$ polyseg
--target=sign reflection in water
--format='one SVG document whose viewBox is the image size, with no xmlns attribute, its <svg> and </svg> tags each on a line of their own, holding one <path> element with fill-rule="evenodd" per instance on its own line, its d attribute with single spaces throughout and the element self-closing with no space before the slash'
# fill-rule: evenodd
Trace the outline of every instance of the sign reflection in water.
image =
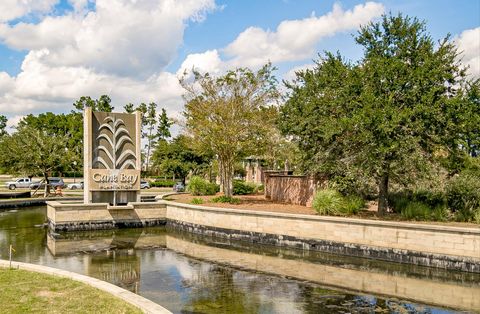
<svg viewBox="0 0 480 314">
<path fill-rule="evenodd" d="M 140 294 L 164 306 L 174 312 L 242 313 L 312 313 L 371 312 L 381 309 L 388 312 L 433 313 L 454 313 L 454 310 L 439 310 L 435 307 L 452 307 L 465 310 L 480 309 L 480 274 L 446 272 L 441 270 L 350 258 L 318 253 L 259 246 L 217 239 L 213 240 L 167 231 L 163 228 L 139 229 L 126 229 L 62 234 L 54 237 L 42 228 L 34 226 L 44 222 L 44 207 L 13 212 L 0 213 L 0 233 L 1 257 L 5 258 L 7 251 L 3 249 L 11 242 L 17 250 L 16 260 L 38 263 L 83 273 L 108 281 Z M 336 286 L 342 289 L 333 289 L 328 286 Z M 427 307 L 421 304 L 435 304 Z"/>
<path fill-rule="evenodd" d="M 117 251 L 113 250 L 114 251 L 108 251 L 106 255 L 90 255 L 86 256 L 85 265 L 87 275 L 93 277 L 109 282 L 135 293 L 138 293 L 138 289 L 140 281 L 140 259 L 134 254 L 133 250 L 121 250 Z"/>
</svg>

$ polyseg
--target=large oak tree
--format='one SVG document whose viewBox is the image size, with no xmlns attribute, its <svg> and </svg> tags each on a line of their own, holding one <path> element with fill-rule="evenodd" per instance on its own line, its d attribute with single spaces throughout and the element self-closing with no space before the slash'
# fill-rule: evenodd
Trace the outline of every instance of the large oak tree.
<svg viewBox="0 0 480 314">
<path fill-rule="evenodd" d="M 356 64 L 347 62 L 339 55 L 328 53 L 317 62 L 315 69 L 299 72 L 295 81 L 288 84 L 291 96 L 281 110 L 280 126 L 285 134 L 293 135 L 302 150 L 307 170 L 332 172 L 351 167 L 358 169 L 366 176 L 374 178 L 378 185 L 378 210 L 381 215 L 386 211 L 389 184 L 390 180 L 408 176 L 411 169 L 420 171 L 441 147 L 449 136 L 448 118 L 452 115 L 452 105 L 464 76 L 464 70 L 459 66 L 457 49 L 448 37 L 436 44 L 426 31 L 425 23 L 410 17 L 385 15 L 382 20 L 362 27 L 354 40 L 364 48 L 363 58 Z"/>
</svg>

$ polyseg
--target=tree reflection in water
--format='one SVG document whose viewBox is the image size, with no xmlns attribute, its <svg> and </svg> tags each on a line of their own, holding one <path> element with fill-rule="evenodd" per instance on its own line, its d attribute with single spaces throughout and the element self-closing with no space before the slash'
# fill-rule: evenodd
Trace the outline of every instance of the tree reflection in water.
<svg viewBox="0 0 480 314">
<path fill-rule="evenodd" d="M 235 270 L 227 268 L 218 265 L 214 265 L 205 271 L 203 268 L 199 268 L 194 279 L 186 281 L 184 285 L 192 287 L 192 297 L 182 310 L 182 313 L 258 313 L 261 302 L 258 299 L 254 294 L 249 294 L 241 288 L 236 285 L 234 278 Z"/>
<path fill-rule="evenodd" d="M 37 207 L 32 210 L 22 211 L 22 209 L 14 210 L 0 211 L 0 244 L 1 252 L 0 257 L 4 258 L 8 258 L 8 248 L 11 244 L 15 250 L 14 259 L 21 258 L 22 261 L 36 263 L 39 256 L 45 254 L 46 231 L 41 227 L 45 221 L 45 215 L 43 212 L 43 207 Z"/>
</svg>

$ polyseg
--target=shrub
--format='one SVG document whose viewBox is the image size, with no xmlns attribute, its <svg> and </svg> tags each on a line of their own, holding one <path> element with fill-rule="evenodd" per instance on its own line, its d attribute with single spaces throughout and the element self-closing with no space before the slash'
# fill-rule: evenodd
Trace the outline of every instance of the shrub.
<svg viewBox="0 0 480 314">
<path fill-rule="evenodd" d="M 434 208 L 431 214 L 431 216 L 432 220 L 437 221 L 446 221 L 448 220 L 451 213 L 446 206 L 438 206 Z"/>
<path fill-rule="evenodd" d="M 408 206 L 414 206 L 410 203 L 420 203 L 427 206 L 431 211 L 435 211 L 435 214 L 438 218 L 443 217 L 443 218 L 437 220 L 444 220 L 448 216 L 448 212 L 446 208 L 447 201 L 446 196 L 443 192 L 423 190 L 419 190 L 414 192 L 409 191 L 405 191 L 389 193 L 388 201 L 390 206 L 394 212 L 403 214 Z"/>
<path fill-rule="evenodd" d="M 468 212 L 462 211 L 458 211 L 454 212 L 454 220 L 460 222 L 467 222 L 472 218 L 471 215 L 468 214 Z"/>
<path fill-rule="evenodd" d="M 150 186 L 153 187 L 173 187 L 175 183 L 175 181 L 171 180 L 159 179 L 154 180 L 156 181 L 150 182 Z"/>
<path fill-rule="evenodd" d="M 187 190 L 193 195 L 212 195 L 216 194 L 218 190 L 218 186 L 216 184 L 208 182 L 208 181 L 201 178 L 197 176 L 193 176 L 190 180 L 188 185 L 187 186 Z"/>
<path fill-rule="evenodd" d="M 476 157 L 468 157 L 465 161 L 464 165 L 464 169 L 462 170 L 462 174 L 470 174 L 478 176 L 480 173 L 480 158 Z"/>
<path fill-rule="evenodd" d="M 254 193 L 256 189 L 256 185 L 252 183 L 250 183 L 240 180 L 234 180 L 233 183 L 233 194 L 236 195 L 245 195 Z"/>
<path fill-rule="evenodd" d="M 203 199 L 199 198 L 193 198 L 191 201 L 192 204 L 203 204 Z"/>
<path fill-rule="evenodd" d="M 413 202 L 413 201 L 408 203 L 406 207 L 401 211 L 401 216 L 406 219 L 411 220 L 429 220 L 430 217 L 431 209 L 428 205 L 421 202 Z"/>
<path fill-rule="evenodd" d="M 474 215 L 473 219 L 475 223 L 480 224 L 480 208 L 477 208 L 474 213 Z"/>
<path fill-rule="evenodd" d="M 221 196 L 216 197 L 212 199 L 212 202 L 219 203 L 225 203 L 236 204 L 240 204 L 241 202 L 242 201 L 238 198 L 221 195 Z"/>
<path fill-rule="evenodd" d="M 406 208 L 411 201 L 411 195 L 407 194 L 409 193 L 401 191 L 403 192 L 395 192 L 389 193 L 388 198 L 388 202 L 393 211 L 393 212 L 400 213 Z"/>
<path fill-rule="evenodd" d="M 432 207 L 425 203 L 417 201 L 411 201 L 401 210 L 401 215 L 404 219 L 413 220 L 423 220 L 444 221 L 448 220 L 450 213 L 449 209 L 444 205 L 439 205 Z"/>
<path fill-rule="evenodd" d="M 256 191 L 259 192 L 263 192 L 264 190 L 264 186 L 265 185 L 261 184 L 257 186 Z"/>
<path fill-rule="evenodd" d="M 366 204 L 364 199 L 358 196 L 346 196 L 348 197 L 344 197 L 344 199 L 340 207 L 340 211 L 345 214 L 348 215 L 352 215 L 357 214 L 360 210 L 364 208 Z"/>
<path fill-rule="evenodd" d="M 352 195 L 346 197 L 336 190 L 330 189 L 326 189 L 317 191 L 314 197 L 313 203 L 313 207 L 319 214 L 324 215 L 350 215 L 357 214 L 361 209 L 365 207 L 365 200 L 361 197 Z"/>
<path fill-rule="evenodd" d="M 465 173 L 451 179 L 447 184 L 446 195 L 449 207 L 455 214 L 456 221 L 474 221 L 477 210 L 480 208 L 480 176 L 475 173 Z"/>
<path fill-rule="evenodd" d="M 312 206 L 319 214 L 324 215 L 337 215 L 341 214 L 339 209 L 342 203 L 343 199 L 342 195 L 338 191 L 331 189 L 321 190 L 317 191 L 314 197 Z"/>
<path fill-rule="evenodd" d="M 419 202 L 421 202 L 428 205 L 432 208 L 440 207 L 444 207 L 447 203 L 447 199 L 445 193 L 438 191 L 418 190 L 413 193 L 413 200 Z"/>
</svg>

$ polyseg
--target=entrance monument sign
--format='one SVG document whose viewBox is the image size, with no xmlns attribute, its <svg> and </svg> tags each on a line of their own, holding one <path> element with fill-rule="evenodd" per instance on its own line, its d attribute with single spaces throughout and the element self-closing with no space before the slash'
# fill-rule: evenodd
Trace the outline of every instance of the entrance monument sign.
<svg viewBox="0 0 480 314">
<path fill-rule="evenodd" d="M 54 231 L 65 231 L 107 229 L 122 227 L 140 227 L 162 225 L 166 224 L 166 205 L 162 202 L 141 202 L 140 196 L 141 146 L 140 142 L 142 117 L 140 111 L 133 114 L 119 113 L 93 112 L 89 107 L 84 110 L 84 198 L 83 202 L 71 201 L 47 201 L 47 218 L 50 229 Z"/>
<path fill-rule="evenodd" d="M 141 112 L 133 114 L 100 112 L 92 112 L 91 108 L 87 107 L 84 112 L 84 203 L 108 203 L 115 206 L 140 201 L 140 180 L 141 158 L 140 148 L 141 122 Z"/>
</svg>

